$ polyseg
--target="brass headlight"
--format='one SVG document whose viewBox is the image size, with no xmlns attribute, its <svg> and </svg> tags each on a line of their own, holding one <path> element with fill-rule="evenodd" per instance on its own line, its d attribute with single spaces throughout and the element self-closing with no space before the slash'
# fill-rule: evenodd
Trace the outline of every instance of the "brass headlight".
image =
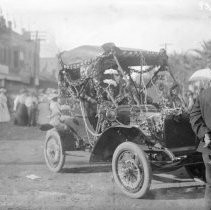
<svg viewBox="0 0 211 210">
<path fill-rule="evenodd" d="M 115 121 L 116 119 L 117 114 L 115 109 L 107 109 L 106 114 L 106 118 L 110 121 Z"/>
</svg>

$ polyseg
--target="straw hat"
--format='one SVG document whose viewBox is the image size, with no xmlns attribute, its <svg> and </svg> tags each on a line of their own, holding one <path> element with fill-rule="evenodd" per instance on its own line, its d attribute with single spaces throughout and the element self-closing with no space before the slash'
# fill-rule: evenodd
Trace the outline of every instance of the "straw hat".
<svg viewBox="0 0 211 210">
<path fill-rule="evenodd" d="M 58 94 L 52 93 L 54 94 L 50 94 L 48 98 L 50 100 L 52 100 L 58 98 Z"/>
<path fill-rule="evenodd" d="M 0 88 L 0 92 L 3 92 L 4 93 L 8 91 L 4 88 Z"/>
<path fill-rule="evenodd" d="M 113 85 L 115 88 L 117 85 L 116 81 L 115 81 L 111 79 L 106 79 L 102 81 L 104 82 L 104 83 L 109 85 Z"/>
<path fill-rule="evenodd" d="M 57 93 L 57 90 L 53 88 L 47 88 L 45 92 L 47 94 L 52 94 Z"/>
<path fill-rule="evenodd" d="M 104 72 L 104 74 L 111 74 L 118 75 L 118 71 L 114 69 L 106 69 Z"/>
<path fill-rule="evenodd" d="M 36 95 L 37 93 L 36 89 L 31 89 L 30 92 L 31 95 Z"/>
<path fill-rule="evenodd" d="M 20 90 L 20 94 L 27 93 L 28 92 L 27 89 L 24 88 Z"/>
</svg>

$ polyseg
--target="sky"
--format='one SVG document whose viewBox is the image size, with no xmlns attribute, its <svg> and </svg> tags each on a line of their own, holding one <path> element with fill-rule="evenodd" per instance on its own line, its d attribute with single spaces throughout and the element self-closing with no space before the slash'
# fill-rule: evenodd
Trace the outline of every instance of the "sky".
<svg viewBox="0 0 211 210">
<path fill-rule="evenodd" d="M 41 45 L 41 57 L 49 57 L 53 56 L 60 51 L 67 50 L 83 45 L 101 45 L 107 42 L 114 42 L 117 46 L 137 48 L 158 51 L 167 42 L 167 52 L 187 52 L 192 49 L 199 48 L 202 41 L 211 40 L 211 0 L 0 0 L 0 5 L 2 12 L 8 20 L 12 20 L 14 29 L 20 32 L 22 27 L 32 31 L 38 30 L 40 33 L 40 37 L 44 39 Z"/>
</svg>

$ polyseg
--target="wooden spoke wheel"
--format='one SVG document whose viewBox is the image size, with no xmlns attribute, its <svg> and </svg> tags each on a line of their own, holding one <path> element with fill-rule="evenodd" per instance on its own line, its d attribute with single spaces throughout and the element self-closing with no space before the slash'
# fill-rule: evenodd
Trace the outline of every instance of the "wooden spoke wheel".
<svg viewBox="0 0 211 210">
<path fill-rule="evenodd" d="M 65 160 L 65 154 L 63 150 L 64 149 L 63 146 L 62 140 L 59 135 L 57 131 L 53 130 L 49 130 L 47 134 L 45 143 L 44 148 L 44 153 L 46 164 L 49 169 L 54 172 L 59 172 L 62 170 Z"/>
<path fill-rule="evenodd" d="M 135 198 L 140 198 L 144 196 L 148 191 L 150 187 L 151 183 L 152 176 L 151 167 L 149 163 L 148 159 L 145 153 L 138 145 L 131 142 L 124 142 L 118 146 L 114 153 L 112 161 L 112 168 L 114 179 L 115 181 L 122 191 L 124 193 L 130 197 Z"/>
</svg>

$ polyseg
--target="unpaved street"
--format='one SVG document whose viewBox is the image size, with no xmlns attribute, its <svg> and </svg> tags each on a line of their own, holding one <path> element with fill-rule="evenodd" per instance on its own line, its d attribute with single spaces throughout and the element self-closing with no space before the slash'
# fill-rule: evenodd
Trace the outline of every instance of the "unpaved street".
<svg viewBox="0 0 211 210">
<path fill-rule="evenodd" d="M 116 186 L 112 179 L 111 167 L 104 165 L 90 165 L 88 162 L 89 152 L 75 152 L 68 156 L 63 173 L 57 174 L 50 172 L 45 166 L 43 154 L 43 142 L 40 140 L 15 140 L 8 141 L 2 139 L 0 149 L 0 203 L 1 209 L 80 209 L 110 209 L 114 210 L 121 209 L 188 209 L 202 209 L 204 200 L 204 187 L 202 183 L 196 182 L 189 178 L 187 174 L 182 170 L 169 174 L 154 174 L 153 181 L 150 192 L 145 199 L 131 199 L 125 196 Z M 33 177 L 27 178 L 28 175 L 36 175 Z"/>
</svg>

